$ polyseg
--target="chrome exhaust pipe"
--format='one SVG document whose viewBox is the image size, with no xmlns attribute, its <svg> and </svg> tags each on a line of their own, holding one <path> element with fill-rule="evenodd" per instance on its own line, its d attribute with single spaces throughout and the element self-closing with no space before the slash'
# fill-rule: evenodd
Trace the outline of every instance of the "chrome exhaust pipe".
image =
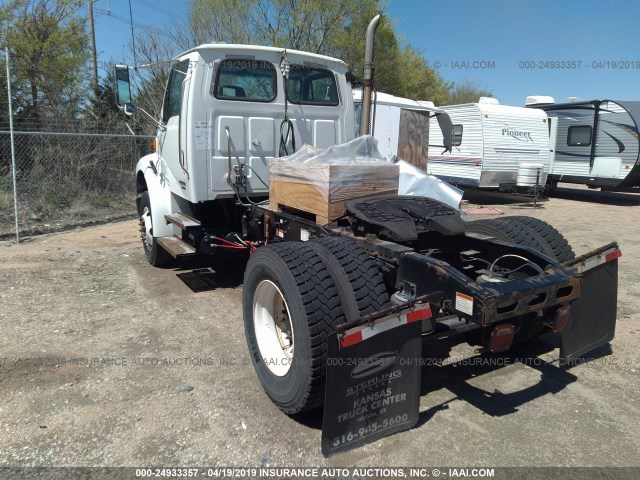
<svg viewBox="0 0 640 480">
<path fill-rule="evenodd" d="M 363 105 L 360 135 L 369 135 L 371 131 L 371 113 L 373 88 L 374 68 L 373 55 L 374 57 L 374 46 L 375 32 L 381 19 L 379 14 L 372 19 L 367 28 L 366 36 L 365 59 L 363 69 L 363 82 L 364 86 L 363 93 Z"/>
</svg>

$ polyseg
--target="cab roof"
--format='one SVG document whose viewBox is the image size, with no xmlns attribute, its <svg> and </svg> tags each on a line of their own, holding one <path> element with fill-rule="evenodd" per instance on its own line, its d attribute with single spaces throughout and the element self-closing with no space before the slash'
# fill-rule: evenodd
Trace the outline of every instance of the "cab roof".
<svg viewBox="0 0 640 480">
<path fill-rule="evenodd" d="M 227 52 L 230 56 L 243 54 L 245 55 L 253 51 L 257 54 L 262 53 L 276 54 L 281 55 L 285 52 L 284 48 L 277 47 L 261 46 L 242 44 L 211 43 L 213 44 L 203 44 L 188 50 L 177 56 L 174 61 L 185 55 L 195 52 L 203 52 L 207 51 L 218 52 Z M 344 61 L 333 57 L 307 52 L 291 49 L 286 49 L 286 55 L 298 59 L 305 59 L 312 62 L 315 61 L 341 67 L 346 69 L 347 65 Z"/>
</svg>

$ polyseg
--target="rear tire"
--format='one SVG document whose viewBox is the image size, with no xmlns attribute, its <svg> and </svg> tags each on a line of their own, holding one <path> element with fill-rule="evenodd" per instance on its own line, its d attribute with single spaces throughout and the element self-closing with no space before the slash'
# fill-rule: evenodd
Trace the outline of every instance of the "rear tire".
<svg viewBox="0 0 640 480">
<path fill-rule="evenodd" d="M 347 322 L 352 322 L 365 315 L 379 311 L 389 306 L 389 296 L 383 276 L 375 261 L 354 241 L 348 238 L 330 236 L 309 241 L 307 245 L 321 256 L 328 268 L 336 284 Z"/>
<path fill-rule="evenodd" d="M 560 232 L 545 222 L 536 218 L 521 216 L 513 216 L 468 222 L 466 226 L 466 232 L 484 234 L 508 242 L 532 248 L 559 262 L 563 262 L 575 258 L 575 254 L 567 241 Z"/>
<path fill-rule="evenodd" d="M 574 259 L 576 256 L 569 243 L 559 231 L 544 221 L 531 217 L 520 216 L 513 218 L 518 220 L 521 224 L 526 226 L 539 237 L 540 242 L 544 242 L 552 253 L 547 255 L 561 262 L 565 262 Z"/>
<path fill-rule="evenodd" d="M 243 290 L 243 303 L 245 334 L 253 364 L 258 378 L 267 394 L 276 405 L 288 415 L 313 409 L 322 405 L 324 398 L 328 338 L 337 325 L 346 321 L 334 281 L 325 264 L 318 254 L 301 242 L 287 242 L 259 248 L 251 257 L 245 270 Z"/>
<path fill-rule="evenodd" d="M 144 251 L 147 259 L 150 264 L 157 267 L 166 265 L 170 263 L 172 258 L 161 246 L 157 244 L 157 238 L 153 236 L 153 229 L 152 225 L 153 221 L 151 211 L 150 197 L 147 190 L 141 194 L 138 205 L 140 229 Z"/>
</svg>

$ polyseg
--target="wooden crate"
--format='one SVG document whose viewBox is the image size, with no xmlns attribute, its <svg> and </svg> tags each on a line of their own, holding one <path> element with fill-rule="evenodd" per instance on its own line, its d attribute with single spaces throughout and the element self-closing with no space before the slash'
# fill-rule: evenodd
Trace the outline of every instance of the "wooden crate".
<svg viewBox="0 0 640 480">
<path fill-rule="evenodd" d="M 397 165 L 387 164 L 354 164 L 342 165 L 295 163 L 286 164 L 286 176 L 272 173 L 270 183 L 270 208 L 274 210 L 289 210 L 306 212 L 315 215 L 317 224 L 327 224 L 345 214 L 345 202 L 352 199 L 376 195 L 387 195 L 398 194 L 399 169 Z M 277 167 L 277 173 L 283 170 Z"/>
</svg>

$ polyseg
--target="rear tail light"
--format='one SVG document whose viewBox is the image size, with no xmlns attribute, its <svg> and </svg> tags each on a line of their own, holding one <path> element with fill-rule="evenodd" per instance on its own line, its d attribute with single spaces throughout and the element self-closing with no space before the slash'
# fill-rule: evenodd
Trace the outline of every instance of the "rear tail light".
<svg viewBox="0 0 640 480">
<path fill-rule="evenodd" d="M 555 319 L 553 325 L 553 331 L 557 333 L 561 332 L 565 327 L 569 320 L 570 307 L 568 305 L 559 308 L 556 312 Z"/>
<path fill-rule="evenodd" d="M 492 352 L 502 352 L 508 350 L 512 344 L 515 333 L 515 326 L 512 324 L 503 324 L 495 326 L 491 334 L 489 347 Z"/>
</svg>

